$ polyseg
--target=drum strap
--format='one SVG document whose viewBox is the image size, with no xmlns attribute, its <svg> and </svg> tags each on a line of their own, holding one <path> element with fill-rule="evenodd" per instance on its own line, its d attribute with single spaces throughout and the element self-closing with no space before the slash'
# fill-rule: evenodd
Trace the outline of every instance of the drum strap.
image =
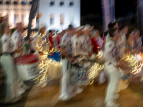
<svg viewBox="0 0 143 107">
<path fill-rule="evenodd" d="M 105 65 L 111 65 L 113 63 L 109 62 L 105 62 Z"/>
</svg>

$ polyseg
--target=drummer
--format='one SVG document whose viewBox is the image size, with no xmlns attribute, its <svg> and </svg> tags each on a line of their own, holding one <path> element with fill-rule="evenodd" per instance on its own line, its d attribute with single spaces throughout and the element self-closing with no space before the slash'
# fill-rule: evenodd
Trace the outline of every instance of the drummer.
<svg viewBox="0 0 143 107">
<path fill-rule="evenodd" d="M 99 32 L 100 31 L 97 30 L 93 31 L 91 39 L 92 46 L 93 48 L 92 47 L 93 53 L 96 53 L 97 54 L 99 50 L 99 48 L 103 47 L 102 46 L 102 40 L 99 36 Z"/>
<path fill-rule="evenodd" d="M 120 32 L 119 37 L 117 42 L 118 42 L 119 51 L 118 49 L 119 52 L 119 56 L 122 57 L 127 51 L 128 46 L 127 48 L 127 42 L 126 35 L 128 32 L 128 26 L 126 25 L 121 25 L 120 30 L 119 28 Z"/>
<path fill-rule="evenodd" d="M 73 49 L 73 53 L 74 57 L 80 56 L 80 54 L 79 54 L 81 42 L 80 37 L 82 36 L 83 32 L 83 27 L 85 26 L 81 26 L 77 28 L 76 28 L 75 32 L 77 33 L 71 38 L 72 43 L 73 41 L 73 46 L 72 47 Z M 76 86 L 75 89 L 75 93 L 78 94 L 82 92 L 84 90 L 78 86 Z M 75 61 L 75 63 L 76 63 L 76 62 Z"/>
<path fill-rule="evenodd" d="M 60 100 L 67 101 L 65 100 L 70 100 L 74 95 L 72 92 L 73 87 L 69 82 L 69 78 L 70 74 L 67 68 L 68 68 L 68 66 L 69 62 L 73 62 L 75 60 L 72 56 L 72 48 L 71 44 L 72 46 L 71 38 L 75 33 L 75 31 L 72 25 L 70 25 L 69 24 L 68 29 L 67 33 L 62 37 L 62 40 L 60 46 L 62 58 L 62 63 L 63 71 L 62 69 L 63 74 L 62 72 L 63 75 L 61 81 L 61 89 L 60 98 L 59 96 Z"/>
<path fill-rule="evenodd" d="M 80 37 L 82 36 L 83 32 L 82 33 L 83 27 L 82 25 L 80 28 L 79 26 L 76 30 L 75 29 L 76 33 L 71 39 L 72 40 L 74 45 L 73 44 L 73 48 L 75 56 L 76 56 L 76 53 L 78 55 L 79 54 L 78 51 L 80 48 L 80 42 L 81 44 Z"/>
<path fill-rule="evenodd" d="M 39 35 L 35 36 L 35 39 L 34 37 L 31 43 L 31 49 L 37 53 L 39 55 L 43 55 L 45 50 L 47 49 L 48 51 L 48 47 L 49 48 L 47 44 L 46 45 L 47 41 L 46 42 L 47 38 L 46 35 L 47 37 L 46 30 L 46 25 L 42 24 L 41 24 L 39 28 L 40 32 L 39 31 Z M 49 81 L 43 81 L 45 82 L 39 83 L 42 88 L 46 87 L 48 82 Z M 42 43 L 43 43 L 42 48 L 44 49 L 40 50 L 39 48 Z M 40 60 L 44 60 L 46 59 L 42 59 Z"/>
<path fill-rule="evenodd" d="M 41 24 L 39 28 L 39 32 L 40 31 L 37 36 L 34 37 L 31 43 L 31 48 L 32 50 L 37 52 L 38 53 L 44 54 L 40 51 L 39 50 L 38 45 L 39 47 L 46 38 L 46 25 L 42 24 Z M 46 40 L 45 43 L 43 44 L 46 44 Z"/>
<path fill-rule="evenodd" d="M 116 93 L 118 86 L 119 81 L 121 77 L 121 72 L 120 72 L 117 64 L 118 60 L 117 49 L 116 42 L 115 42 L 117 38 L 118 34 L 118 30 L 114 29 L 110 29 L 108 34 L 106 35 L 110 38 L 106 39 L 106 40 L 104 52 L 104 57 L 107 62 L 106 61 L 105 67 L 105 71 L 106 71 L 108 76 L 107 76 L 109 81 L 107 89 L 105 101 L 105 105 L 108 107 L 108 106 L 111 107 L 109 106 L 119 107 L 119 105 L 113 100 L 115 100 L 120 96 L 117 94 Z"/>
<path fill-rule="evenodd" d="M 15 45 L 13 41 L 12 40 L 10 30 L 8 25 L 6 25 L 5 28 L 5 32 L 1 39 L 2 47 L 2 54 L 3 52 L 1 59 L 1 63 L 4 69 L 6 76 L 6 94 L 5 103 L 14 103 L 21 99 L 21 93 L 19 93 L 20 89 L 19 85 L 20 85 L 19 81 L 17 77 L 18 77 L 15 67 L 14 61 L 13 58 L 13 54 L 18 50 L 15 50 Z"/>
<path fill-rule="evenodd" d="M 136 48 L 135 49 L 136 54 L 137 53 L 141 52 L 142 43 L 140 35 L 140 31 L 138 29 L 134 29 L 133 34 L 135 39 L 134 40 L 135 44 L 134 42 Z"/>
<path fill-rule="evenodd" d="M 14 45 L 14 49 L 15 53 L 13 55 L 14 58 L 16 58 L 25 54 L 24 51 L 23 47 L 24 45 L 24 38 L 22 32 L 23 34 L 23 26 L 21 22 L 19 23 L 17 23 L 16 29 L 12 35 L 11 38 L 12 42 L 13 40 Z M 29 88 L 22 82 L 24 81 L 19 80 L 20 84 L 20 88 L 21 92 L 19 93 L 23 93 Z"/>
<path fill-rule="evenodd" d="M 92 27 L 91 26 L 87 24 L 87 26 L 86 24 L 84 28 L 83 29 L 83 34 L 84 35 L 80 36 L 80 44 L 81 42 L 80 46 L 80 50 L 78 51 L 80 55 L 83 55 L 88 56 L 92 54 L 92 45 L 90 39 L 89 35 L 90 37 L 90 31 L 91 33 Z"/>
<path fill-rule="evenodd" d="M 23 48 L 24 42 L 24 38 L 22 34 L 23 33 L 23 29 L 22 25 L 23 27 L 22 23 L 17 23 L 16 29 L 12 35 L 12 37 L 11 38 L 14 43 L 14 46 L 15 50 L 20 49 L 22 46 Z M 18 57 L 22 55 L 23 53 L 21 49 L 18 53 L 15 53 L 14 57 Z"/>
</svg>

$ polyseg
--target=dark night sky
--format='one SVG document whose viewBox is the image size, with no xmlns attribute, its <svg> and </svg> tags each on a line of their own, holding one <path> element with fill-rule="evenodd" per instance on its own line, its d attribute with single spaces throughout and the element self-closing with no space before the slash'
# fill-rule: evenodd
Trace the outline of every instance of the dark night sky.
<svg viewBox="0 0 143 107">
<path fill-rule="evenodd" d="M 127 15 L 131 12 L 135 13 L 136 11 L 136 3 L 135 1 L 137 0 L 115 0 L 115 17 L 122 17 Z M 101 2 L 101 0 L 81 0 L 81 16 L 85 16 L 89 14 L 102 15 Z"/>
</svg>

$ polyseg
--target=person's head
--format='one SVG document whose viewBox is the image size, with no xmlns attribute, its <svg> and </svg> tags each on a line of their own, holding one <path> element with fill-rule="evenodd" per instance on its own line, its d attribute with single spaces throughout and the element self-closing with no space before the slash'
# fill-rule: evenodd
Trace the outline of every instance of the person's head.
<svg viewBox="0 0 143 107">
<path fill-rule="evenodd" d="M 75 34 L 75 30 L 73 26 L 71 25 L 69 25 L 68 28 L 68 30 L 67 30 L 70 35 L 74 35 Z"/>
<path fill-rule="evenodd" d="M 116 22 L 112 22 L 108 24 L 108 28 L 109 30 L 112 29 L 118 29 L 119 27 L 118 23 Z"/>
<path fill-rule="evenodd" d="M 40 27 L 41 28 L 39 28 L 41 33 L 45 33 L 46 31 L 46 26 L 43 24 L 41 24 Z"/>
<path fill-rule="evenodd" d="M 109 32 L 109 36 L 114 39 L 116 39 L 118 35 L 118 29 L 110 29 Z"/>
<path fill-rule="evenodd" d="M 22 23 L 20 22 L 21 23 L 17 23 L 17 28 L 18 32 L 22 32 L 23 30 Z"/>
<path fill-rule="evenodd" d="M 140 37 L 140 31 L 138 29 L 134 29 L 133 33 L 135 37 Z"/>
<path fill-rule="evenodd" d="M 76 29 L 76 34 L 79 36 L 83 35 L 82 34 L 83 26 L 79 27 Z"/>
<path fill-rule="evenodd" d="M 61 35 L 64 35 L 66 32 L 66 30 L 63 30 L 61 33 Z"/>
<path fill-rule="evenodd" d="M 127 36 L 127 38 L 128 42 L 134 40 L 132 39 L 133 37 L 133 32 L 131 31 L 129 31 L 126 36 Z"/>
<path fill-rule="evenodd" d="M 6 26 L 5 24 L 5 29 L 4 30 L 5 34 L 9 34 L 10 33 L 10 29 L 8 23 Z"/>
<path fill-rule="evenodd" d="M 121 31 L 126 35 L 128 32 L 128 26 L 126 25 L 121 25 L 120 27 L 120 31 Z"/>
<path fill-rule="evenodd" d="M 92 27 L 91 26 L 87 24 L 86 26 L 85 24 L 85 28 L 84 26 L 83 31 L 84 35 L 89 36 L 91 31 L 92 31 Z"/>
<path fill-rule="evenodd" d="M 96 38 L 100 36 L 100 32 L 98 30 L 94 30 L 96 31 L 93 31 L 92 36 L 92 38 Z"/>
</svg>

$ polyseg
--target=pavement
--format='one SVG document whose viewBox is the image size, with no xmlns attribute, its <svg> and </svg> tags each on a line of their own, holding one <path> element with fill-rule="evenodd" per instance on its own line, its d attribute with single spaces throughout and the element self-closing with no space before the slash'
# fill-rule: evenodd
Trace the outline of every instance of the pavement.
<svg viewBox="0 0 143 107">
<path fill-rule="evenodd" d="M 107 85 L 107 83 L 101 84 L 103 85 L 97 85 L 99 84 L 95 83 L 86 87 L 85 88 L 83 92 L 83 93 L 77 95 L 69 101 L 63 102 L 65 101 L 61 101 L 58 99 L 59 97 L 60 81 L 52 81 L 48 83 L 48 85 L 44 88 L 40 88 L 40 87 L 36 85 L 32 86 L 32 87 L 30 90 L 23 94 L 23 98 L 21 100 L 14 104 L 8 105 L 1 104 L 0 107 L 104 107 L 104 103 L 105 93 Z M 120 107 L 143 107 L 143 82 L 138 81 L 140 80 L 136 80 L 131 83 L 130 84 L 128 88 L 120 92 L 120 97 L 117 101 L 120 105 Z M 0 92 L 2 92 L 2 90 L 0 87 Z"/>
</svg>

